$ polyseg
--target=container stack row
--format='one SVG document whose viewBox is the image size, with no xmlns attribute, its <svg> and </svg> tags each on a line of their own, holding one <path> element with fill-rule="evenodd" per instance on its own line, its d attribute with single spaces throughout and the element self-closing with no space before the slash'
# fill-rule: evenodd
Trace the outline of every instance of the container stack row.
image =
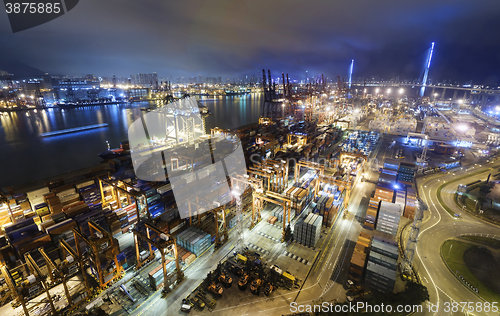
<svg viewBox="0 0 500 316">
<path fill-rule="evenodd" d="M 149 272 L 149 279 L 151 288 L 155 291 L 163 287 L 164 283 L 163 267 L 160 263 L 159 265 Z M 173 273 L 171 272 L 175 269 L 175 262 L 171 260 L 166 260 L 165 263 L 166 264 L 167 274 Z"/>
<path fill-rule="evenodd" d="M 178 247 L 178 255 L 180 262 L 181 262 L 187 265 L 191 264 L 196 258 L 196 255 L 193 253 L 181 247 Z"/>
<path fill-rule="evenodd" d="M 297 215 L 301 214 L 306 205 L 307 195 L 307 190 L 298 187 L 292 186 L 285 191 L 285 196 L 291 200 L 292 205 L 291 205 L 293 213 Z"/>
<path fill-rule="evenodd" d="M 83 200 L 89 207 L 96 206 L 101 204 L 101 197 L 100 190 L 94 180 L 91 180 L 78 184 L 75 186 L 78 192 L 81 196 Z"/>
<path fill-rule="evenodd" d="M 434 117 L 429 117 L 424 118 L 424 125 L 423 129 L 424 129 L 426 134 L 433 138 L 437 138 L 443 140 L 455 140 L 456 138 L 454 131 L 450 127 L 448 123 L 443 120 L 445 119 Z"/>
<path fill-rule="evenodd" d="M 367 265 L 365 279 L 365 285 L 371 288 L 384 292 L 393 292 L 395 286 L 398 254 L 398 247 L 396 239 L 394 236 L 385 234 L 378 231 L 374 236 Z"/>
<path fill-rule="evenodd" d="M 294 227 L 294 237 L 296 241 L 306 246 L 311 247 L 315 247 L 316 244 L 320 237 L 323 220 L 322 216 L 315 214 L 310 214 L 304 219 L 299 219 L 296 223 Z"/>
<path fill-rule="evenodd" d="M 370 199 L 367 211 L 365 218 L 364 228 L 368 229 L 369 230 L 374 230 L 375 228 L 380 201 L 380 200 L 372 198 L 373 199 Z"/>
<path fill-rule="evenodd" d="M 283 208 L 280 206 L 276 206 L 271 212 L 272 216 L 275 217 L 276 217 L 276 221 L 280 222 L 278 223 L 283 223 L 284 219 L 288 222 L 288 218 L 286 218 L 287 214 L 285 213 Z M 294 212 L 290 212 L 290 221 L 291 221 L 295 218 L 295 214 Z"/>
<path fill-rule="evenodd" d="M 402 209 L 404 209 L 406 204 L 406 191 L 402 190 L 396 190 L 395 198 L 394 202 L 399 205 L 400 205 Z"/>
<path fill-rule="evenodd" d="M 399 183 L 406 186 L 410 186 L 413 184 L 414 180 L 414 176 L 416 172 L 416 165 L 412 163 L 409 163 L 401 162 L 398 171 L 398 183 Z"/>
<path fill-rule="evenodd" d="M 383 186 L 380 184 L 376 186 L 375 192 L 374 199 L 380 201 L 392 202 L 393 200 L 394 194 L 394 190 L 392 189 L 387 188 L 387 186 Z"/>
<path fill-rule="evenodd" d="M 349 276 L 353 281 L 360 282 L 362 279 L 364 270 L 366 265 L 367 257 L 370 248 L 371 238 L 368 234 L 361 232 L 356 243 L 352 257 L 349 266 Z"/>
<path fill-rule="evenodd" d="M 378 132 L 374 131 L 366 132 L 368 131 L 354 131 L 350 133 L 348 138 L 346 138 L 341 146 L 342 151 L 346 152 L 355 153 L 359 153 L 368 156 L 371 152 L 377 143 L 379 139 L 380 135 Z"/>
<path fill-rule="evenodd" d="M 345 207 L 344 200 L 343 198 L 339 198 L 338 200 L 333 200 L 331 205 L 327 211 L 326 210 L 323 216 L 324 219 L 322 224 L 328 227 L 331 227 L 335 221 L 338 215 L 342 213 Z M 328 208 L 328 203 L 327 201 L 326 208 Z"/>
<path fill-rule="evenodd" d="M 193 253 L 197 256 L 199 256 L 208 249 L 211 245 L 211 235 L 206 233 L 203 231 L 193 226 L 192 226 L 177 235 L 177 242 L 179 246 L 188 250 Z"/>
<path fill-rule="evenodd" d="M 416 210 L 416 203 L 417 199 L 415 190 L 413 188 L 409 187 L 407 188 L 406 201 L 406 202 L 403 216 L 408 218 L 410 219 L 414 219 Z"/>
<path fill-rule="evenodd" d="M 9 218 L 3 218 L 4 224 L 5 225 L 12 223 L 16 223 L 17 221 L 25 219 L 31 217 L 35 215 L 31 209 L 31 205 L 25 193 L 19 193 L 12 196 L 8 197 L 8 201 L 5 207 L 9 210 L 7 214 Z"/>
<path fill-rule="evenodd" d="M 120 258 L 117 260 L 122 263 L 120 265 L 124 268 L 122 269 L 127 269 L 131 267 L 135 264 L 136 260 L 136 255 L 135 248 L 134 246 L 130 246 L 126 248 L 120 253 Z"/>
<path fill-rule="evenodd" d="M 403 209 L 401 205 L 391 202 L 381 201 L 378 213 L 377 221 L 375 226 L 378 231 L 381 231 L 389 234 L 395 236 L 397 235 L 400 219 L 403 213 Z"/>
</svg>

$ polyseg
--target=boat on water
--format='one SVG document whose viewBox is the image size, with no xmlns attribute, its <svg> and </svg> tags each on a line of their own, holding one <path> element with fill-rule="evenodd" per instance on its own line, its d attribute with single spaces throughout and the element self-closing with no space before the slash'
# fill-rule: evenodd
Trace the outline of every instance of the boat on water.
<svg viewBox="0 0 500 316">
<path fill-rule="evenodd" d="M 118 99 L 114 100 L 108 99 L 104 99 L 97 101 L 83 100 L 75 102 L 61 102 L 55 103 L 56 107 L 63 108 L 73 108 L 78 107 L 93 106 L 108 105 L 119 104 L 123 104 L 127 103 L 127 101 L 123 99 Z"/>
<path fill-rule="evenodd" d="M 250 93 L 250 92 L 249 88 L 248 90 L 226 90 L 225 93 L 226 96 L 230 96 L 245 95 Z"/>
<path fill-rule="evenodd" d="M 113 159 L 124 156 L 130 155 L 130 147 L 128 139 L 127 141 L 120 142 L 120 148 L 110 149 L 109 143 L 107 141 L 108 148 L 107 150 L 98 154 L 103 160 L 108 160 Z"/>
</svg>

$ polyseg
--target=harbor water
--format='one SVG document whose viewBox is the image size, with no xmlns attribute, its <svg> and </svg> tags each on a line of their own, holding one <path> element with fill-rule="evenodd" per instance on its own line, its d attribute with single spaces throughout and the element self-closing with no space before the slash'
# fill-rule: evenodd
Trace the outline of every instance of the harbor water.
<svg viewBox="0 0 500 316">
<path fill-rule="evenodd" d="M 150 106 L 150 102 L 138 102 L 130 104 L 121 104 L 60 109 L 60 108 L 0 113 L 0 187 L 7 186 L 15 186 L 73 171 L 95 165 L 103 160 L 97 155 L 107 149 L 106 140 L 112 148 L 119 147 L 121 141 L 127 140 L 127 134 L 129 125 L 141 116 L 141 110 Z M 212 127 L 233 128 L 257 122 L 262 110 L 263 98 L 262 94 L 249 94 L 244 96 L 212 97 L 201 97 L 200 101 L 210 109 L 213 115 L 206 119 L 206 127 L 208 133 Z M 68 129 L 83 127 L 102 123 L 103 127 L 46 137 L 41 134 Z"/>
</svg>

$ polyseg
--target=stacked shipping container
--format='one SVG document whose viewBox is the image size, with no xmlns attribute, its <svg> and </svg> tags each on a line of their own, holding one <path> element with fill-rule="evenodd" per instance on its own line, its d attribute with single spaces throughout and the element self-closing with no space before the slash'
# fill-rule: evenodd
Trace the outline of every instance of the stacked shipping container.
<svg viewBox="0 0 500 316">
<path fill-rule="evenodd" d="M 373 199 L 370 199 L 367 211 L 365 218 L 364 228 L 371 230 L 375 229 L 375 227 L 378 211 L 380 200 L 372 198 Z"/>
<path fill-rule="evenodd" d="M 294 227 L 294 239 L 298 242 L 309 247 L 314 247 L 320 237 L 323 220 L 322 216 L 315 214 L 310 214 L 304 219 L 299 219 L 296 223 Z"/>
<path fill-rule="evenodd" d="M 364 233 L 360 233 L 354 249 L 354 252 L 350 262 L 349 269 L 349 277 L 358 282 L 362 281 L 363 272 L 365 268 L 366 260 L 368 254 L 371 241 L 371 236 Z"/>
<path fill-rule="evenodd" d="M 398 230 L 400 219 L 403 213 L 403 209 L 400 204 L 390 203 L 385 201 L 381 201 L 380 204 L 377 219 L 376 226 L 375 226 L 377 230 L 396 236 Z"/>
<path fill-rule="evenodd" d="M 402 216 L 412 219 L 414 219 L 416 210 L 416 203 L 417 199 L 415 190 L 413 188 L 409 187 L 407 188 L 406 203 L 404 210 L 404 215 Z"/>
<path fill-rule="evenodd" d="M 199 229 L 193 226 L 189 227 L 189 228 L 177 235 L 177 242 L 179 246 L 185 248 L 193 253 L 197 256 L 201 255 L 204 252 L 210 247 L 211 243 L 211 235 L 206 233 Z"/>
<path fill-rule="evenodd" d="M 379 290 L 383 292 L 393 292 L 395 283 L 396 276 L 398 253 L 398 247 L 396 239 L 394 236 L 380 232 L 375 232 L 366 269 L 365 284 L 371 288 Z"/>
</svg>

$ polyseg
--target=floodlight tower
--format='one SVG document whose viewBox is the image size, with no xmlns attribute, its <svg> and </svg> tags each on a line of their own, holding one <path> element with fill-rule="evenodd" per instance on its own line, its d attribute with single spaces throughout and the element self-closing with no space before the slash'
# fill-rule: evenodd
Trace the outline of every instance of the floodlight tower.
<svg viewBox="0 0 500 316">
<path fill-rule="evenodd" d="M 243 207 L 242 203 L 242 199 L 241 197 L 243 193 L 239 186 L 234 186 L 232 193 L 236 200 L 236 233 L 238 237 L 235 248 L 236 248 L 235 251 L 239 252 L 243 249 L 244 243 L 243 227 L 242 226 L 243 213 L 242 209 Z"/>
<path fill-rule="evenodd" d="M 434 48 L 434 42 L 432 42 L 431 46 L 424 70 L 424 72 L 422 82 L 422 86 L 420 92 L 420 97 L 421 99 L 424 95 L 425 89 L 427 82 L 428 74 L 430 66 Z"/>
</svg>

